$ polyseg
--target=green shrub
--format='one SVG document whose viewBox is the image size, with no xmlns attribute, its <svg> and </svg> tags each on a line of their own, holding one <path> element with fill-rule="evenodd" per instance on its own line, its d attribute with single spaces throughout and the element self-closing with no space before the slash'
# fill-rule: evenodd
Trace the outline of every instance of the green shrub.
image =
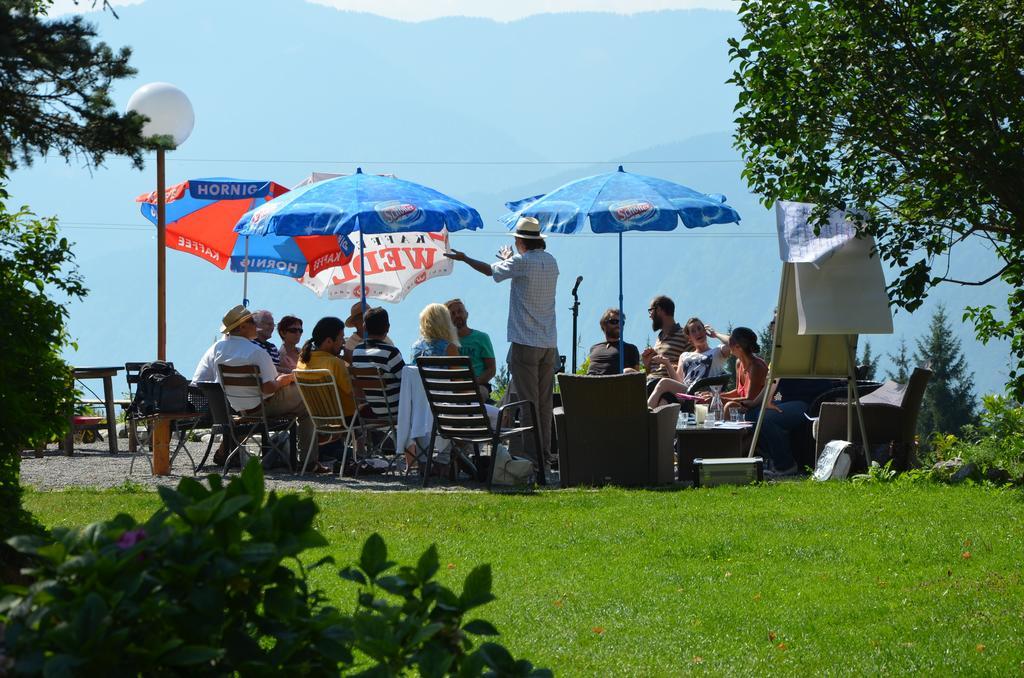
<svg viewBox="0 0 1024 678">
<path fill-rule="evenodd" d="M 983 409 L 976 424 L 964 426 L 961 437 L 951 435 L 936 434 L 929 440 L 933 456 L 938 461 L 959 458 L 978 467 L 979 477 L 985 475 L 990 470 L 1003 469 L 1018 483 L 1024 481 L 1024 407 L 1007 397 L 998 395 L 983 396 Z"/>
<path fill-rule="evenodd" d="M 365 542 L 358 564 L 340 570 L 340 576 L 360 584 L 354 613 L 348 614 L 328 604 L 324 592 L 308 587 L 307 572 L 334 563 L 330 557 L 308 565 L 299 557 L 305 550 L 327 544 L 313 526 L 317 508 L 311 497 L 265 494 L 262 469 L 255 459 L 225 488 L 219 475 L 208 476 L 209 487 L 185 477 L 176 489 L 158 488 L 164 506 L 142 524 L 124 514 L 83 528 L 53 530 L 52 540 L 37 535 L 12 538 L 9 543 L 34 563 L 24 571 L 33 581 L 29 586 L 9 586 L 0 605 L 0 621 L 6 624 L 7 667 L 0 655 L 0 670 L 51 676 L 108 675 L 270 675 L 289 669 L 311 677 L 363 671 L 379 676 L 396 676 L 414 668 L 421 675 L 548 675 L 524 660 L 515 661 L 506 649 L 492 642 L 474 648 L 472 637 L 497 635 L 493 625 L 478 619 L 463 623 L 465 613 L 493 599 L 489 565 L 471 571 L 459 596 L 433 580 L 439 566 L 436 548 L 430 547 L 414 567 L 399 567 L 394 575 L 383 540 L 376 533 Z"/>
</svg>

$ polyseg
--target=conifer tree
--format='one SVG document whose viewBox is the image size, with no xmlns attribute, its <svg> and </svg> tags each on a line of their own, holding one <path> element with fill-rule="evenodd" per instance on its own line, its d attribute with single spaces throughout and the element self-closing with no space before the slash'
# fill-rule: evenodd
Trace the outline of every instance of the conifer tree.
<svg viewBox="0 0 1024 678">
<path fill-rule="evenodd" d="M 774 338 L 774 328 L 770 323 L 758 333 L 758 340 L 761 351 L 759 355 L 767 362 L 771 362 Z"/>
<path fill-rule="evenodd" d="M 927 334 L 916 341 L 917 349 L 914 357 L 918 364 L 930 366 L 932 373 L 925 395 L 917 426 L 922 440 L 927 440 L 935 432 L 958 434 L 963 426 L 973 422 L 976 408 L 973 378 L 968 368 L 965 357 L 961 349 L 961 342 L 954 334 L 944 306 L 939 304 L 932 317 Z"/>
<path fill-rule="evenodd" d="M 906 383 L 909 379 L 911 359 L 905 337 L 901 335 L 898 349 L 895 355 L 890 353 L 888 356 L 893 363 L 895 371 L 890 370 L 887 374 L 888 378 L 899 383 Z"/>
<path fill-rule="evenodd" d="M 872 354 L 871 342 L 866 340 L 863 352 L 858 362 L 858 366 L 862 366 L 866 368 L 863 377 L 866 380 L 873 381 L 877 375 L 880 356 Z"/>
</svg>

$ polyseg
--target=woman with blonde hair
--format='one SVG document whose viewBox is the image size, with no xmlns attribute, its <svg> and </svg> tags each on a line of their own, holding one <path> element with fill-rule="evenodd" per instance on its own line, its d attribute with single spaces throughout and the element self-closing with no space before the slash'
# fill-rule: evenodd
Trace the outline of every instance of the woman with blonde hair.
<svg viewBox="0 0 1024 678">
<path fill-rule="evenodd" d="M 421 356 L 458 356 L 459 343 L 456 329 L 446 306 L 439 303 L 433 303 L 426 306 L 420 314 L 419 319 L 419 337 L 412 347 L 412 363 L 416 364 L 416 359 Z"/>
</svg>

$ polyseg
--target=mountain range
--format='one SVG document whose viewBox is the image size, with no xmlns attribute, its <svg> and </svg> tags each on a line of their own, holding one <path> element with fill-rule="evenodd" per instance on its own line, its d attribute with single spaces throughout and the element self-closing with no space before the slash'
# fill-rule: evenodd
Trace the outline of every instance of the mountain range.
<svg viewBox="0 0 1024 678">
<path fill-rule="evenodd" d="M 110 12 L 89 14 L 105 42 L 132 47 L 137 78 L 118 84 L 114 99 L 123 105 L 137 86 L 152 81 L 170 81 L 188 93 L 197 114 L 193 136 L 168 156 L 168 183 L 208 176 L 271 179 L 290 186 L 312 172 L 384 172 L 432 186 L 477 207 L 485 219 L 485 231 L 453 234 L 453 246 L 485 259 L 509 239 L 498 220 L 505 202 L 550 190 L 571 179 L 616 168 L 659 176 L 711 193 L 723 193 L 743 217 L 741 224 L 662 234 L 628 234 L 624 239 L 626 339 L 641 346 L 654 338 L 644 309 L 652 296 L 665 293 L 677 300 L 679 320 L 694 315 L 719 328 L 740 325 L 764 328 L 776 302 L 780 266 L 772 213 L 743 184 L 741 159 L 732 147 L 734 91 L 725 40 L 741 31 L 735 13 L 720 11 L 668 11 L 631 15 L 576 13 L 540 15 L 508 23 L 456 17 L 411 24 L 295 0 L 148 0 Z M 61 219 L 91 293 L 84 301 L 71 303 L 71 329 L 79 347 L 68 358 L 78 365 L 117 364 L 154 355 L 155 234 L 132 200 L 156 185 L 153 162 L 140 172 L 119 158 L 94 171 L 45 157 L 11 175 L 13 201 Z M 222 314 L 242 299 L 241 277 L 183 253 L 168 252 L 169 356 L 187 376 L 215 335 Z M 570 287 L 581 274 L 580 344 L 582 352 L 600 339 L 596 320 L 618 297 L 616 238 L 584 233 L 548 241 L 561 269 L 558 296 L 560 351 L 571 353 Z M 404 350 L 415 340 L 418 311 L 427 303 L 460 296 L 469 308 L 471 325 L 491 333 L 500 359 L 503 355 L 508 290 L 459 265 L 451 276 L 427 282 L 390 310 L 395 341 Z M 942 287 L 915 314 L 897 313 L 895 335 L 868 337 L 875 354 L 893 353 L 901 335 L 910 342 L 925 332 L 935 303 L 944 302 L 955 319 L 966 304 L 1003 302 L 1006 286 L 990 285 L 980 288 Z M 250 306 L 304 317 L 308 329 L 322 315 L 347 316 L 348 304 L 320 300 L 287 278 L 253 274 L 249 279 Z M 980 393 L 998 390 L 1006 377 L 1008 350 L 1005 344 L 978 345 L 967 326 L 955 323 Z M 969 244 L 950 263 L 956 277 L 987 277 L 995 259 L 983 247 Z"/>
</svg>

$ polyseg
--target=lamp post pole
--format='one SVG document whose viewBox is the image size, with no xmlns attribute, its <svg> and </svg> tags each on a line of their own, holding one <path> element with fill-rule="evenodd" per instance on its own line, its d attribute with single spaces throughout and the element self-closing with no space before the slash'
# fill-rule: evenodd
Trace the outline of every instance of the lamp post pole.
<svg viewBox="0 0 1024 678">
<path fill-rule="evenodd" d="M 127 111 L 142 115 L 146 120 L 142 129 L 142 136 L 147 139 L 156 139 L 157 189 L 157 304 L 157 360 L 166 361 L 167 330 L 166 323 L 166 201 L 165 160 L 166 147 L 177 148 L 190 136 L 194 125 L 194 113 L 191 103 L 185 93 L 170 83 L 156 82 L 144 85 L 134 92 L 128 102 Z"/>
<path fill-rule="evenodd" d="M 156 150 L 157 178 L 157 326 L 157 360 L 166 361 L 166 341 L 167 337 L 166 324 L 166 212 L 165 179 L 165 151 L 162 147 Z"/>
</svg>

